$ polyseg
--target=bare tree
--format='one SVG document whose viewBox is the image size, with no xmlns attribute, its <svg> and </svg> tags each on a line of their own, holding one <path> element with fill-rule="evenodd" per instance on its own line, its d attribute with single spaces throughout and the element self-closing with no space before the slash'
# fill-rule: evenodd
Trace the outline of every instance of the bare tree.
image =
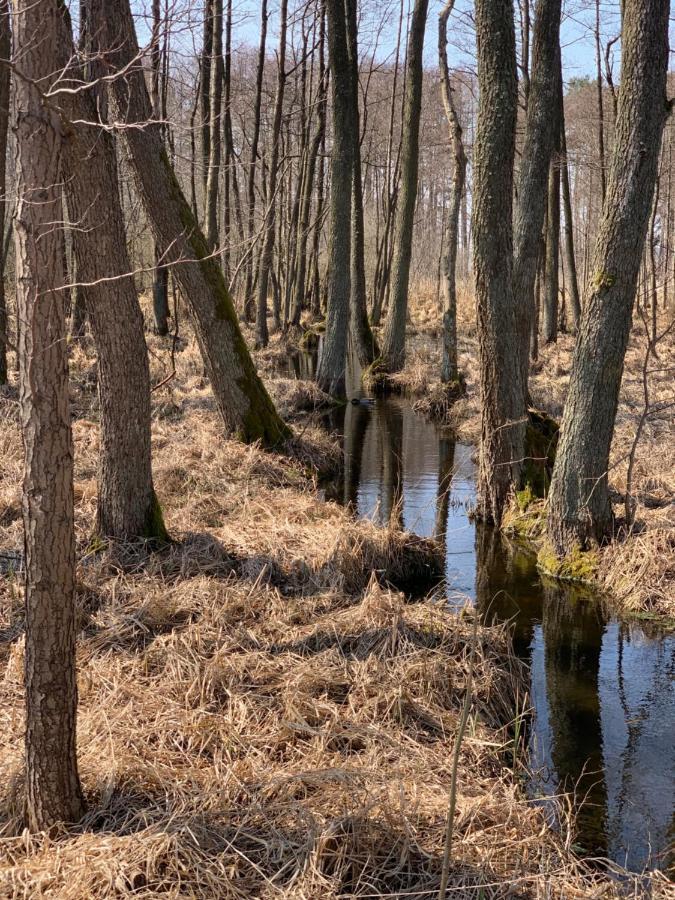
<svg viewBox="0 0 675 900">
<path fill-rule="evenodd" d="M 428 0 L 415 0 L 408 39 L 406 70 L 406 83 L 402 143 L 401 188 L 396 222 L 390 305 L 384 328 L 381 367 L 385 372 L 397 372 L 403 367 L 405 360 L 405 335 L 414 220 L 418 186 L 419 148 L 419 132 L 423 77 L 423 50 L 428 4 Z"/>
<path fill-rule="evenodd" d="M 613 434 L 625 353 L 631 324 L 638 275 L 654 191 L 663 129 L 671 107 L 666 95 L 669 0 L 626 0 L 623 20 L 622 73 L 618 99 L 616 134 L 610 170 L 608 191 L 595 248 L 591 278 L 583 308 L 548 504 L 548 529 L 555 551 L 561 554 L 603 539 L 611 525 L 612 513 L 607 481 L 610 449 Z"/>
<path fill-rule="evenodd" d="M 44 99 L 58 72 L 58 18 L 62 15 L 58 0 L 38 0 L 29 4 L 13 0 L 14 54 L 23 75 L 15 83 L 18 195 L 19 199 L 15 219 L 20 375 L 20 405 L 25 454 L 23 501 L 26 560 L 25 608 L 26 756 L 27 818 L 31 830 L 46 829 L 61 821 L 76 822 L 85 810 L 77 768 L 76 751 L 77 684 L 76 679 L 75 549 L 73 499 L 73 453 L 69 403 L 63 258 L 59 223 L 63 222 L 60 162 L 64 127 L 56 108 Z"/>
<path fill-rule="evenodd" d="M 333 107 L 333 143 L 331 159 L 330 242 L 330 257 L 328 275 L 328 299 L 325 338 L 316 380 L 323 390 L 337 397 L 345 397 L 346 350 L 350 300 L 351 280 L 349 261 L 351 249 L 351 204 L 353 181 L 353 143 L 350 129 L 353 125 L 350 72 L 345 0 L 326 0 L 329 56 Z"/>
<path fill-rule="evenodd" d="M 111 74 L 120 73 L 110 81 L 118 121 L 124 125 L 123 133 L 138 189 L 157 240 L 161 243 L 165 265 L 171 265 L 189 310 L 218 406 L 227 427 L 246 441 L 261 440 L 265 446 L 277 446 L 290 432 L 278 415 L 256 370 L 239 327 L 234 306 L 218 262 L 209 251 L 204 237 L 177 180 L 152 115 L 131 12 L 128 0 L 92 0 L 94 28 Z"/>
<path fill-rule="evenodd" d="M 459 221 L 462 198 L 465 187 L 467 160 L 462 137 L 462 129 L 453 96 L 447 56 L 447 24 L 456 0 L 447 0 L 439 16 L 438 35 L 438 50 L 442 97 L 449 128 L 453 157 L 452 192 L 447 216 L 446 239 L 446 250 L 443 261 L 444 308 L 443 315 L 443 354 L 441 368 L 441 379 L 445 384 L 458 381 L 457 353 L 457 312 L 456 267 L 459 236 Z"/>
<path fill-rule="evenodd" d="M 510 0 L 476 0 L 476 22 L 479 99 L 477 131 L 474 149 L 473 231 L 481 381 L 482 427 L 479 468 L 479 514 L 498 525 L 512 485 L 518 481 L 523 448 L 523 395 L 519 381 L 517 351 L 519 334 L 514 301 L 512 207 L 517 101 L 517 84 L 513 8 Z"/>
</svg>

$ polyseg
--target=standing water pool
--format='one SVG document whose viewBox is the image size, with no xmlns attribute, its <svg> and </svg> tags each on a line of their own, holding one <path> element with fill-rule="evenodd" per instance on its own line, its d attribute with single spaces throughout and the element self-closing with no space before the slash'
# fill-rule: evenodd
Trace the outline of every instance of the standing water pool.
<svg viewBox="0 0 675 900">
<path fill-rule="evenodd" d="M 445 554 L 445 585 L 449 604 L 475 603 L 485 621 L 511 621 L 515 649 L 530 669 L 529 794 L 539 801 L 566 793 L 573 797 L 578 852 L 588 857 L 603 857 L 634 871 L 673 866 L 675 831 L 675 636 L 650 625 L 623 621 L 608 615 L 599 599 L 586 590 L 540 579 L 532 556 L 488 527 L 474 524 L 469 515 L 475 498 L 476 471 L 473 446 L 460 443 L 416 414 L 404 399 L 390 398 L 348 404 L 325 417 L 325 425 L 340 436 L 345 456 L 343 473 L 326 490 L 328 498 L 352 507 L 356 515 L 384 523 L 395 517 L 410 532 L 441 540 Z M 313 360 L 305 354 L 295 374 L 312 378 Z"/>
</svg>

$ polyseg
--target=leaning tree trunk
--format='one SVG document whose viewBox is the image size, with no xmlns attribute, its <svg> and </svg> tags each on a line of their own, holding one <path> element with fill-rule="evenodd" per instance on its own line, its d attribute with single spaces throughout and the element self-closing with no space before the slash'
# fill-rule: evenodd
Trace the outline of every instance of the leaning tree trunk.
<svg viewBox="0 0 675 900">
<path fill-rule="evenodd" d="M 150 376 L 141 309 L 138 302 L 127 246 L 119 189 L 115 148 L 111 133 L 96 125 L 97 109 L 105 110 L 105 97 L 91 91 L 63 94 L 60 99 L 67 120 L 85 123 L 69 129 L 63 149 L 64 179 L 70 216 L 79 226 L 72 231 L 79 280 L 85 283 L 89 319 L 98 354 L 98 387 L 101 417 L 97 527 L 99 534 L 122 540 L 138 537 L 167 538 L 153 487 L 151 463 L 151 429 Z M 75 59 L 70 20 L 65 6 L 58 33 L 59 67 L 75 79 L 83 80 L 83 75 L 71 61 Z M 100 74 L 97 66 L 88 76 L 92 80 Z"/>
<path fill-rule="evenodd" d="M 139 193 L 156 237 L 173 272 L 189 309 L 216 400 L 227 427 L 245 441 L 259 440 L 266 446 L 275 446 L 288 437 L 289 431 L 278 415 L 256 370 L 239 327 L 233 303 L 218 263 L 210 254 L 204 237 L 181 189 L 162 143 L 157 125 L 153 121 L 142 65 L 138 64 L 139 54 L 129 0 L 93 0 L 95 32 L 104 51 L 104 61 L 113 72 L 125 69 L 124 75 L 110 80 L 119 122 L 124 122 L 123 133 Z"/>
<path fill-rule="evenodd" d="M 619 92 L 615 139 L 606 198 L 594 253 L 592 273 L 582 314 L 548 502 L 548 529 L 555 551 L 562 555 L 576 546 L 584 548 L 606 536 L 611 525 L 612 513 L 608 487 L 609 456 L 640 265 L 655 184 L 662 134 L 670 106 L 666 96 L 668 42 L 669 0 L 625 0 L 622 43 L 622 74 Z"/>
<path fill-rule="evenodd" d="M 317 376 L 318 385 L 324 391 L 340 398 L 345 396 L 346 347 L 349 315 L 351 280 L 350 274 L 351 210 L 353 158 L 351 95 L 351 81 L 347 40 L 347 27 L 344 0 L 327 0 L 328 44 L 333 107 L 333 143 L 331 163 L 330 231 L 330 257 L 328 267 L 328 298 L 325 336 Z"/>
<path fill-rule="evenodd" d="M 512 206 L 517 104 L 517 83 L 513 10 L 510 0 L 476 0 L 476 19 L 479 98 L 477 127 L 474 151 L 473 231 L 481 384 L 482 428 L 479 467 L 479 513 L 481 517 L 498 525 L 512 485 L 518 481 L 523 444 L 523 396 L 518 371 L 518 326 L 514 300 Z"/>
<path fill-rule="evenodd" d="M 17 192 L 19 200 L 15 220 L 20 376 L 20 405 L 25 454 L 23 509 L 25 536 L 25 605 L 26 763 L 27 819 L 31 831 L 47 829 L 59 822 L 74 822 L 80 819 L 85 809 L 76 760 L 76 721 L 77 699 L 76 664 L 75 552 L 73 496 L 73 453 L 69 403 L 63 258 L 59 223 L 63 221 L 60 164 L 63 124 L 54 105 L 43 102 L 58 74 L 58 18 L 61 14 L 58 0 L 40 0 L 30 3 L 13 0 L 14 56 L 23 75 L 15 83 Z"/>
<path fill-rule="evenodd" d="M 443 352 L 441 368 L 441 380 L 446 384 L 457 381 L 459 376 L 457 358 L 457 315 L 456 268 L 459 233 L 459 218 L 466 177 L 467 160 L 463 145 L 462 130 L 450 83 L 450 75 L 447 56 L 447 23 L 455 4 L 455 0 L 447 0 L 439 16 L 438 41 L 438 49 L 442 96 L 450 133 L 453 156 L 452 190 L 447 217 L 446 240 L 446 249 L 443 259 L 443 280 L 444 298 L 443 321 Z"/>
<path fill-rule="evenodd" d="M 528 99 L 525 137 L 520 168 L 517 205 L 514 222 L 514 296 L 518 307 L 516 321 L 519 335 L 517 344 L 519 389 L 521 396 L 519 418 L 526 416 L 531 335 L 534 323 L 534 290 L 540 251 L 540 241 L 545 218 L 549 169 L 556 136 L 555 117 L 552 113 L 558 106 L 558 74 L 560 63 L 560 50 L 559 37 L 561 14 L 561 0 L 539 0 L 536 8 L 533 39 L 533 56 Z M 522 458 L 522 451 L 518 449 L 516 459 Z M 515 447 L 521 448 L 519 437 Z"/>
<path fill-rule="evenodd" d="M 381 365 L 383 372 L 398 372 L 405 364 L 405 333 L 407 313 L 410 265 L 411 261 L 414 220 L 418 186 L 419 144 L 419 132 L 423 75 L 423 47 L 428 5 L 428 0 L 415 0 L 408 43 L 402 145 L 401 186 L 397 211 L 390 305 L 384 329 Z"/>
<path fill-rule="evenodd" d="M 375 341 L 368 317 L 367 304 L 365 263 L 365 245 L 363 194 L 361 155 L 361 128 L 359 108 L 359 72 L 357 6 L 356 0 L 345 0 L 350 76 L 350 93 L 353 121 L 351 128 L 352 148 L 352 201 L 351 224 L 351 278 L 350 331 L 354 349 L 363 370 L 374 361 L 376 350 Z"/>
<path fill-rule="evenodd" d="M 6 164 L 10 93 L 10 67 L 3 64 L 0 68 L 0 239 L 4 234 L 5 208 L 7 203 L 6 194 Z M 8 331 L 6 302 L 4 284 L 4 274 L 6 258 L 4 248 L 0 248 L 0 385 L 7 383 L 7 345 Z M 11 51 L 11 34 L 10 17 L 8 0 L 0 0 L 0 59 L 9 60 Z"/>
</svg>

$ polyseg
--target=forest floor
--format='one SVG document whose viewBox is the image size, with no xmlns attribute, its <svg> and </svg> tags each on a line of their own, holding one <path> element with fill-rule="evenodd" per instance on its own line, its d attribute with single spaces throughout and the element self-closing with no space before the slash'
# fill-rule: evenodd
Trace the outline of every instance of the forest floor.
<svg viewBox="0 0 675 900">
<path fill-rule="evenodd" d="M 573 833 L 562 809 L 560 831 L 549 829 L 544 808 L 526 799 L 513 715 L 526 706 L 524 671 L 512 654 L 505 628 L 477 626 L 469 609 L 457 614 L 432 600 L 409 603 L 396 588 L 406 574 L 432 572 L 440 565 L 433 543 L 352 519 L 344 509 L 321 500 L 313 473 L 339 458 L 333 442 L 296 417 L 296 438 L 286 454 L 264 453 L 225 438 L 192 340 L 176 352 L 176 375 L 152 396 L 155 485 L 174 543 L 156 553 L 142 545 L 104 546 L 90 537 L 95 518 L 98 435 L 94 360 L 90 346 L 72 348 L 76 517 L 78 546 L 79 684 L 78 753 L 89 812 L 79 827 L 48 836 L 22 833 L 23 655 L 21 582 L 17 573 L 23 542 L 20 510 L 21 448 L 15 383 L 0 397 L 0 566 L 0 886 L 0 897 L 74 899 L 119 897 L 269 898 L 436 897 L 441 876 L 455 739 L 467 689 L 472 702 L 457 769 L 458 781 L 448 898 L 580 898 L 642 896 L 644 882 L 614 879 L 579 862 L 571 851 Z M 286 414 L 318 399 L 310 388 L 280 380 L 269 385 Z M 166 342 L 149 337 L 154 383 L 162 382 L 170 366 Z M 657 873 L 651 880 L 651 898 L 667 897 L 672 887 Z"/>
<path fill-rule="evenodd" d="M 657 356 L 648 356 L 645 323 L 637 316 L 627 353 L 610 461 L 609 477 L 616 519 L 615 538 L 600 550 L 595 580 L 615 610 L 640 617 L 657 617 L 675 625 L 675 306 L 659 314 Z M 421 414 L 454 429 L 460 439 L 477 444 L 480 434 L 480 404 L 478 380 L 478 350 L 473 297 L 468 289 L 459 291 L 458 303 L 459 367 L 466 380 L 466 397 L 449 405 L 440 377 L 439 309 L 435 286 L 422 283 L 410 296 L 409 349 L 405 369 L 393 379 Z M 574 345 L 573 335 L 561 334 L 556 344 L 542 346 L 531 373 L 530 390 L 535 407 L 560 420 L 568 386 Z M 629 458 L 634 451 L 631 493 L 637 503 L 633 527 L 626 527 L 625 506 Z M 641 434 L 633 449 L 638 428 Z"/>
</svg>

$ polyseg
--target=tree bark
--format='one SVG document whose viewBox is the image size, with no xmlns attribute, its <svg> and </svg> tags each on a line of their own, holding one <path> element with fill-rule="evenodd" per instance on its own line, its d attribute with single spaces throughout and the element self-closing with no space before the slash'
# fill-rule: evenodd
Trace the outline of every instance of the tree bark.
<svg viewBox="0 0 675 900">
<path fill-rule="evenodd" d="M 479 99 L 477 128 L 474 151 L 473 233 L 481 381 L 482 429 L 479 468 L 479 516 L 498 525 L 512 485 L 518 481 L 523 448 L 523 392 L 519 382 L 517 352 L 519 336 L 514 298 L 512 210 L 517 94 L 515 37 L 512 0 L 476 0 L 476 20 Z"/>
<path fill-rule="evenodd" d="M 156 237 L 161 244 L 167 263 L 171 265 L 188 307 L 218 406 L 227 428 L 246 441 L 260 440 L 264 446 L 275 446 L 288 437 L 289 431 L 278 415 L 256 370 L 239 327 L 233 304 L 218 262 L 210 255 L 203 235 L 181 190 L 152 116 L 142 67 L 132 62 L 138 59 L 138 47 L 128 0 L 93 0 L 97 36 L 105 52 L 105 61 L 111 73 L 126 68 L 125 74 L 112 79 L 111 86 L 118 119 L 126 125 L 123 134 L 139 192 Z"/>
<path fill-rule="evenodd" d="M 641 258 L 654 191 L 662 133 L 670 107 L 666 94 L 669 0 L 626 0 L 622 44 L 622 75 L 619 91 L 615 141 L 611 164 L 607 197 L 595 247 L 591 279 L 582 314 L 548 503 L 548 531 L 556 553 L 564 554 L 576 545 L 584 548 L 606 536 L 611 525 L 612 513 L 608 487 L 608 464 L 626 348 L 629 335 Z"/>
<path fill-rule="evenodd" d="M 62 121 L 54 107 L 43 102 L 42 91 L 49 91 L 59 71 L 57 34 L 60 5 L 56 0 L 38 0 L 29 4 L 13 0 L 14 54 L 23 76 L 15 81 L 18 198 L 15 225 L 20 374 L 20 405 L 25 454 L 23 494 L 26 581 L 25 586 L 26 633 L 25 656 L 26 706 L 26 774 L 28 827 L 34 831 L 47 829 L 59 822 L 76 822 L 84 813 L 84 802 L 77 769 L 76 750 L 77 683 L 76 678 L 75 548 L 73 500 L 73 453 L 69 406 L 63 258 L 58 224 L 62 219 L 60 155 L 63 137 Z"/>
<path fill-rule="evenodd" d="M 525 136 L 520 169 L 517 204 L 514 225 L 514 294 L 518 309 L 516 322 L 519 330 L 519 337 L 516 347 L 518 360 L 517 387 L 521 395 L 521 406 L 518 416 L 521 420 L 527 412 L 527 404 L 530 346 L 534 312 L 534 288 L 547 200 L 547 185 L 556 132 L 554 111 L 558 104 L 557 80 L 560 63 L 559 35 L 561 15 L 561 0 L 539 0 L 535 14 L 532 54 L 533 54 Z M 516 438 L 517 459 L 522 457 L 521 446 L 522 431 Z"/>
<path fill-rule="evenodd" d="M 60 103 L 67 119 L 79 123 L 68 129 L 63 147 L 63 174 L 70 216 L 79 225 L 72 232 L 79 281 L 85 283 L 89 318 L 98 356 L 98 387 L 101 415 L 97 531 L 102 535 L 122 540 L 140 537 L 166 539 L 167 535 L 153 489 L 151 461 L 151 429 L 150 376 L 141 309 L 138 302 L 127 244 L 119 191 L 116 154 L 112 134 L 95 124 L 99 111 L 105 116 L 105 96 L 94 86 L 87 91 L 61 94 Z M 64 6 L 64 14 L 58 24 L 58 66 L 69 78 L 84 81 L 84 73 L 76 66 L 70 19 Z M 101 75 L 97 63 L 89 74 L 89 81 Z"/>
<path fill-rule="evenodd" d="M 456 0 L 447 0 L 439 16 L 438 47 L 442 97 L 449 128 L 453 157 L 453 171 L 450 203 L 447 215 L 446 238 L 446 251 L 443 257 L 443 353 L 441 367 L 441 380 L 446 384 L 458 380 L 457 347 L 457 314 L 456 269 L 459 234 L 459 217 L 465 185 L 467 160 L 463 145 L 462 130 L 452 93 L 447 55 L 447 23 Z"/>
<path fill-rule="evenodd" d="M 353 144 L 350 129 L 353 124 L 351 104 L 351 85 L 345 4 L 345 0 L 326 0 L 329 58 L 333 107 L 333 143 L 331 161 L 330 232 L 330 255 L 328 273 L 328 298 L 325 336 L 317 376 L 317 383 L 322 390 L 338 398 L 345 397 L 346 350 L 351 286 L 350 260 L 351 246 L 351 203 L 353 179 Z"/>
<path fill-rule="evenodd" d="M 222 47 L 223 25 L 223 0 L 213 0 L 211 28 L 212 38 L 212 51 L 210 68 L 211 78 L 209 97 L 209 155 L 206 185 L 205 212 L 204 217 L 206 242 L 212 252 L 218 244 L 218 200 L 222 150 L 221 133 L 222 93 L 223 85 L 223 58 Z"/>
<path fill-rule="evenodd" d="M 417 199 L 419 156 L 419 132 L 423 75 L 423 47 L 428 5 L 428 0 L 415 0 L 411 21 L 406 64 L 406 84 L 402 144 L 401 189 L 397 211 L 390 305 L 384 329 L 381 363 L 383 371 L 390 372 L 400 371 L 405 362 L 405 336 L 415 208 Z"/>
</svg>

